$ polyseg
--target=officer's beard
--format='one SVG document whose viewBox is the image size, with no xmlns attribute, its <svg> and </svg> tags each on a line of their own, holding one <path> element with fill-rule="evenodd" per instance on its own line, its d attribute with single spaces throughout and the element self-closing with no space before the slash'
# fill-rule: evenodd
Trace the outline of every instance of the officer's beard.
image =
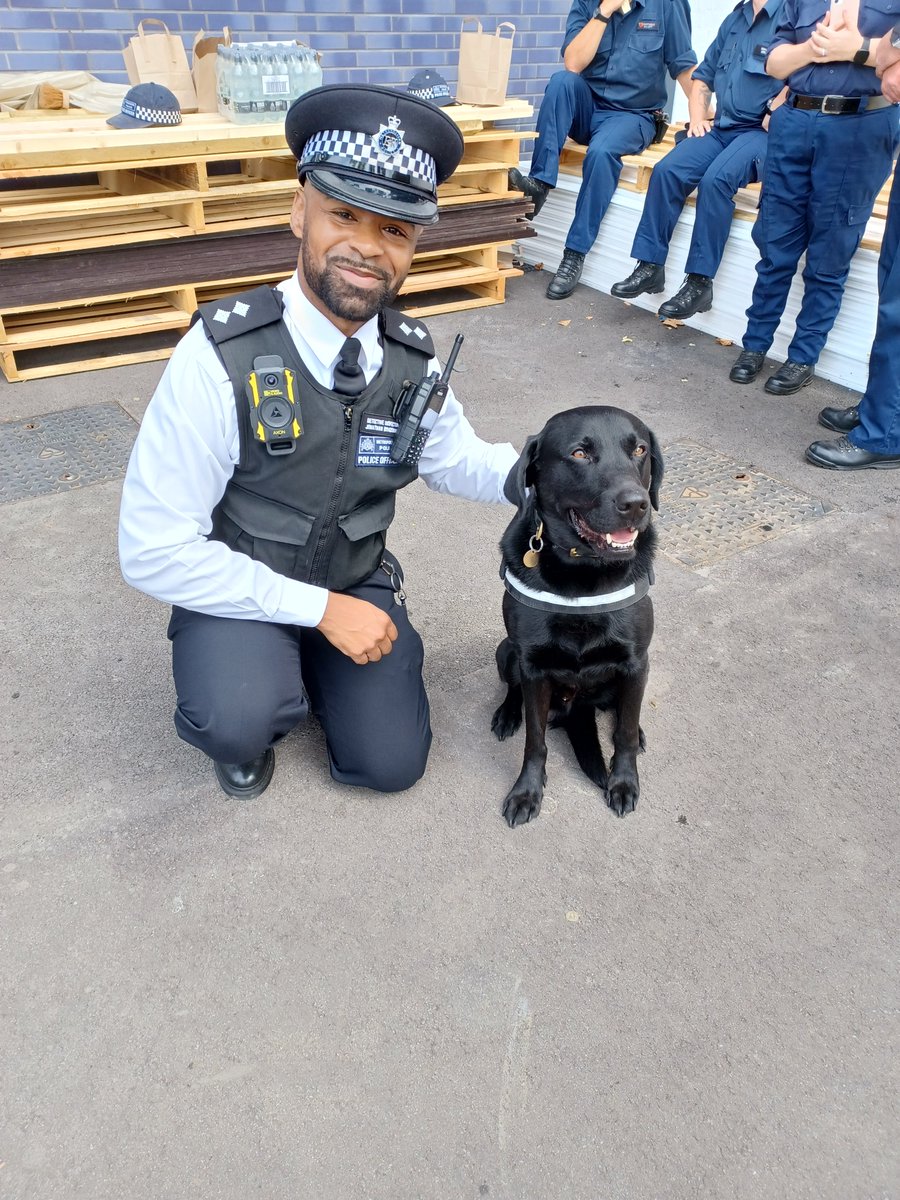
<svg viewBox="0 0 900 1200">
<path fill-rule="evenodd" d="M 337 318 L 348 321 L 366 322 L 393 302 L 399 291 L 400 283 L 392 287 L 390 276 L 380 268 L 341 256 L 326 258 L 321 271 L 314 262 L 305 239 L 301 243 L 301 262 L 305 279 L 310 289 Z M 356 288 L 338 273 L 337 266 L 363 270 L 375 276 L 381 281 L 380 286 L 373 288 Z"/>
</svg>

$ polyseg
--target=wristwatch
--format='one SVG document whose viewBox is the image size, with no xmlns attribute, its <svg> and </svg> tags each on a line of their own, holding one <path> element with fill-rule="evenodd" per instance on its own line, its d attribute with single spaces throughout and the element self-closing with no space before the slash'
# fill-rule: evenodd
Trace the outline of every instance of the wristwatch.
<svg viewBox="0 0 900 1200">
<path fill-rule="evenodd" d="M 857 65 L 866 65 L 869 56 L 870 42 L 870 37 L 864 37 L 860 48 L 853 57 L 852 62 Z"/>
<path fill-rule="evenodd" d="M 608 19 L 602 12 L 599 4 L 592 15 L 591 20 L 596 20 L 608 25 Z"/>
</svg>

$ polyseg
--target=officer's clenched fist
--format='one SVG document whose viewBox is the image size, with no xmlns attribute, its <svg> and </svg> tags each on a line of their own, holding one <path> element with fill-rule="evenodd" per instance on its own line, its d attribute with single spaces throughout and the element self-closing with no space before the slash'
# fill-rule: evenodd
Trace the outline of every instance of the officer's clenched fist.
<svg viewBox="0 0 900 1200">
<path fill-rule="evenodd" d="M 399 634 L 393 622 L 385 612 L 369 602 L 339 593 L 331 592 L 322 618 L 317 627 L 333 645 L 359 665 L 378 661 L 390 652 Z"/>
</svg>

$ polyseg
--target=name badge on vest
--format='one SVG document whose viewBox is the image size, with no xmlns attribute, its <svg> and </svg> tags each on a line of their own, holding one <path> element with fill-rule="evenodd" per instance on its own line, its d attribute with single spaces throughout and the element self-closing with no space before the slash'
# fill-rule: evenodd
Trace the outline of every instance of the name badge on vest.
<svg viewBox="0 0 900 1200">
<path fill-rule="evenodd" d="M 756 58 L 763 59 L 765 58 L 768 52 L 768 47 L 760 44 L 754 47 L 753 54 Z"/>
<path fill-rule="evenodd" d="M 389 417 L 382 417 L 367 414 L 363 418 L 357 444 L 356 466 L 360 468 L 377 467 L 394 467 L 399 465 L 390 459 L 390 450 L 399 427 L 399 422 Z"/>
<path fill-rule="evenodd" d="M 659 22 L 655 20 L 643 20 L 637 22 L 636 28 L 641 31 L 658 31 L 659 27 Z"/>
</svg>

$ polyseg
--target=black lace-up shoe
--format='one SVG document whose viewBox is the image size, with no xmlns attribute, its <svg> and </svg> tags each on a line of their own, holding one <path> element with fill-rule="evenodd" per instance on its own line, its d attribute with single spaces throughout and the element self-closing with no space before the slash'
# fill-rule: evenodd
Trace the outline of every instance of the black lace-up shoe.
<svg viewBox="0 0 900 1200">
<path fill-rule="evenodd" d="M 870 468 L 893 469 L 900 468 L 900 455 L 879 455 L 853 445 L 845 435 L 835 440 L 813 442 L 806 451 L 806 458 L 815 465 L 833 470 L 854 470 Z"/>
<path fill-rule="evenodd" d="M 764 365 L 766 353 L 747 350 L 745 348 L 741 353 L 731 369 L 729 377 L 732 382 L 748 384 L 755 380 Z"/>
<path fill-rule="evenodd" d="M 846 434 L 860 423 L 859 409 L 855 406 L 846 408 L 834 407 L 826 407 L 818 415 L 818 423 L 822 426 L 833 431 Z"/>
<path fill-rule="evenodd" d="M 522 174 L 517 168 L 511 168 L 508 172 L 508 181 L 511 188 L 523 192 L 534 204 L 532 219 L 538 215 L 552 189 L 547 183 Z"/>
<path fill-rule="evenodd" d="M 259 796 L 268 786 L 274 773 L 274 750 L 270 747 L 259 758 L 240 764 L 214 763 L 216 777 L 224 792 L 230 796 L 240 799 L 248 800 Z"/>
<path fill-rule="evenodd" d="M 810 382 L 814 376 L 814 365 L 798 363 L 787 360 L 766 382 L 764 389 L 767 393 L 778 395 L 789 395 L 795 393 Z"/>
<path fill-rule="evenodd" d="M 563 257 L 553 279 L 548 286 L 546 296 L 552 299 L 560 299 L 568 297 L 572 292 L 578 283 L 582 273 L 585 255 L 570 249 L 564 249 Z"/>
<path fill-rule="evenodd" d="M 697 274 L 690 273 L 686 277 L 680 290 L 670 299 L 661 305 L 658 311 L 659 318 L 685 319 L 697 313 L 707 312 L 712 306 L 713 300 L 712 278 Z"/>
<path fill-rule="evenodd" d="M 635 269 L 628 278 L 613 285 L 611 289 L 611 294 L 618 298 L 628 299 L 636 297 L 645 292 L 652 294 L 662 292 L 665 286 L 665 269 L 663 264 L 657 264 L 645 261 L 639 261 Z"/>
</svg>

